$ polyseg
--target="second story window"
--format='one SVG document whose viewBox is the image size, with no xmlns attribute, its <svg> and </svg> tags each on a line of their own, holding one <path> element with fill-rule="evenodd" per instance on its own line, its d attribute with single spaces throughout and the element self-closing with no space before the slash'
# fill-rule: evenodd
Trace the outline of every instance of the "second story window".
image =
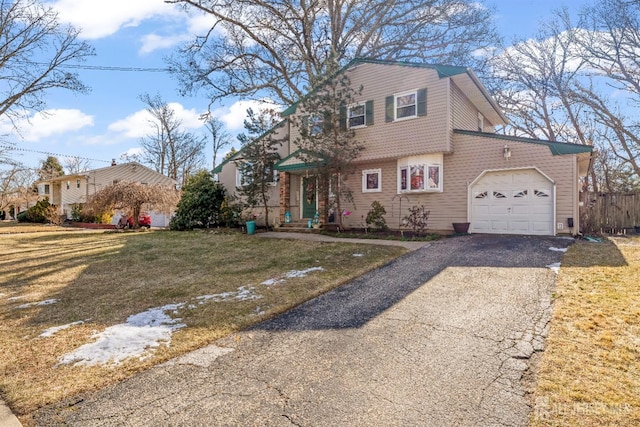
<svg viewBox="0 0 640 427">
<path fill-rule="evenodd" d="M 419 116 L 423 116 L 427 115 L 426 104 L 427 89 L 419 89 L 396 94 L 386 97 L 385 106 L 385 110 L 386 122 L 390 122 L 414 118 Z"/>
<path fill-rule="evenodd" d="M 373 125 L 373 101 L 369 101 L 363 102 L 349 106 L 347 110 L 347 128 L 357 128 L 362 127 L 369 126 Z"/>
<path fill-rule="evenodd" d="M 78 188 L 79 190 L 80 186 L 80 180 L 78 177 L 76 180 L 76 188 Z"/>
<path fill-rule="evenodd" d="M 324 121 L 321 115 L 313 115 L 309 117 L 309 135 L 314 136 L 320 135 L 323 131 L 324 127 Z"/>
<path fill-rule="evenodd" d="M 412 117 L 416 116 L 416 92 L 412 93 L 396 96 L 395 100 L 396 104 L 395 109 L 395 118 L 398 119 Z"/>
</svg>

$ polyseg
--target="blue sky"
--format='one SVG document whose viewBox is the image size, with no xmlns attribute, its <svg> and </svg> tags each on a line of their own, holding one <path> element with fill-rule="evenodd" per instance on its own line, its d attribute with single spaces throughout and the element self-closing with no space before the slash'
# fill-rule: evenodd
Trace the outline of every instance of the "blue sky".
<svg viewBox="0 0 640 427">
<path fill-rule="evenodd" d="M 29 124 L 24 122 L 21 127 L 21 137 L 12 132 L 10 139 L 22 150 L 13 152 L 15 158 L 28 166 L 35 166 L 50 153 L 56 155 L 64 163 L 65 156 L 78 156 L 92 159 L 91 168 L 104 167 L 124 153 L 139 150 L 139 142 L 148 128 L 148 118 L 139 97 L 142 93 L 159 94 L 178 112 L 186 129 L 197 134 L 207 134 L 198 117 L 207 109 L 208 100 L 203 97 L 184 98 L 178 95 L 176 82 L 167 74 L 159 72 L 80 70 L 81 80 L 92 89 L 89 94 L 83 95 L 60 91 L 49 92 L 47 96 L 48 118 L 33 114 Z M 179 43 L 211 26 L 207 17 L 191 17 L 160 0 L 111 0 L 107 2 L 80 0 L 50 0 L 44 2 L 58 9 L 61 19 L 82 29 L 81 37 L 93 45 L 97 54 L 84 65 L 115 67 L 166 68 L 163 58 L 172 53 Z M 574 11 L 586 2 L 579 0 L 561 2 L 554 0 L 488 0 L 497 7 L 496 25 L 506 39 L 532 36 L 537 30 L 539 22 L 549 16 L 550 11 L 564 4 Z M 249 102 L 230 99 L 223 103 L 214 105 L 214 115 L 222 120 L 232 135 L 242 132 L 242 125 Z M 211 161 L 211 146 L 206 147 L 207 166 Z"/>
</svg>

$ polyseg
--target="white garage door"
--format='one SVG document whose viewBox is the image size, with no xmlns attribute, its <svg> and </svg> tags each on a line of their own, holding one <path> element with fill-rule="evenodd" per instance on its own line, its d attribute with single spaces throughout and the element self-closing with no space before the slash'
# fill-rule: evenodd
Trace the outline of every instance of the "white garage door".
<svg viewBox="0 0 640 427">
<path fill-rule="evenodd" d="M 470 232 L 483 233 L 540 235 L 554 235 L 554 206 L 553 183 L 538 171 L 533 169 L 486 172 L 470 187 L 471 209 L 471 219 Z"/>
</svg>

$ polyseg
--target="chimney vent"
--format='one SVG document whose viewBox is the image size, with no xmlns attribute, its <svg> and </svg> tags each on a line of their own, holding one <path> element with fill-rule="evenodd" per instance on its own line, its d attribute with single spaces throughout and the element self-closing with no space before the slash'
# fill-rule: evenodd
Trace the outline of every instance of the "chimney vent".
<svg viewBox="0 0 640 427">
<path fill-rule="evenodd" d="M 112 158 L 111 166 L 116 166 L 116 162 L 115 157 L 113 160 Z"/>
</svg>

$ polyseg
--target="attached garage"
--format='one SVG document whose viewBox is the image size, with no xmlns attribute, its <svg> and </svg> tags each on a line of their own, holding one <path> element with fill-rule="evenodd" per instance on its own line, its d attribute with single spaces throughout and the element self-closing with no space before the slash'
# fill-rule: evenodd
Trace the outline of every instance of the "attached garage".
<svg viewBox="0 0 640 427">
<path fill-rule="evenodd" d="M 469 185 L 470 227 L 470 232 L 478 233 L 543 235 L 554 235 L 555 199 L 555 185 L 553 181 L 536 168 L 485 171 Z"/>
</svg>

